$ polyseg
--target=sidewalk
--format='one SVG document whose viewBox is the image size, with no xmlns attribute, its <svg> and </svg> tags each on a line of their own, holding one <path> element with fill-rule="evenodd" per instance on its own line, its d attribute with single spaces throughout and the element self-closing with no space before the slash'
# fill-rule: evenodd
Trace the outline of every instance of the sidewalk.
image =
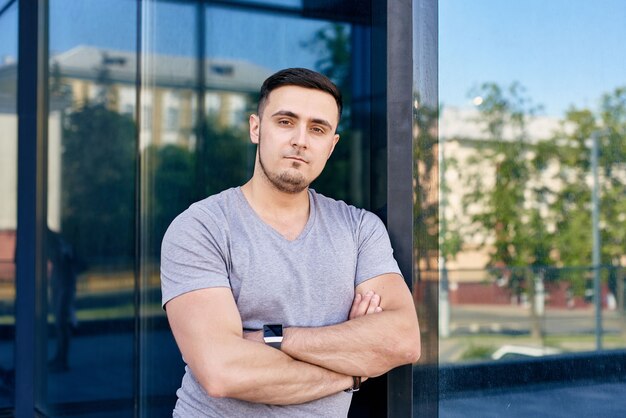
<svg viewBox="0 0 626 418">
<path fill-rule="evenodd" d="M 576 383 L 528 386 L 522 388 L 512 389 L 489 393 L 483 392 L 466 393 L 461 397 L 439 400 L 439 418 L 499 418 L 503 417 L 512 418 L 544 417 L 551 418 L 597 417 L 608 418 L 620 418 L 626 415 L 626 382 L 603 383 L 585 382 Z"/>
</svg>

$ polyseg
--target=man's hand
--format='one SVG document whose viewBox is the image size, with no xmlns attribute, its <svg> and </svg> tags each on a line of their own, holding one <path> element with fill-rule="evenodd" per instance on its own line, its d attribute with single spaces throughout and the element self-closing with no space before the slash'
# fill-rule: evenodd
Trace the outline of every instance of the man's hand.
<svg viewBox="0 0 626 418">
<path fill-rule="evenodd" d="M 350 312 L 349 316 L 349 320 L 351 320 L 363 316 L 374 313 L 382 312 L 383 310 L 380 306 L 381 299 L 379 295 L 370 290 L 364 296 L 360 293 L 356 293 Z"/>
<path fill-rule="evenodd" d="M 378 276 L 361 283 L 354 291 L 361 296 L 355 296 L 348 320 L 342 323 L 318 328 L 288 328 L 281 350 L 294 359 L 335 371 L 342 374 L 356 376 L 378 376 L 400 365 L 415 363 L 419 359 L 420 349 L 420 336 L 415 307 L 411 293 L 402 276 L 394 272 Z M 377 312 L 377 306 L 384 310 L 378 314 L 369 314 Z"/>
</svg>

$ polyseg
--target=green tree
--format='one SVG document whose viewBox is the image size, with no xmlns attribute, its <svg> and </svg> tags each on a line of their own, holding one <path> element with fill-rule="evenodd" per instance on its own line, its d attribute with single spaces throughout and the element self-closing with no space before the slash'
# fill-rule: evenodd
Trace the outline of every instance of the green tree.
<svg viewBox="0 0 626 418">
<path fill-rule="evenodd" d="M 199 164 L 205 175 L 198 190 L 202 193 L 201 198 L 217 193 L 228 188 L 241 185 L 250 178 L 254 164 L 254 145 L 250 143 L 247 130 L 238 127 L 221 125 L 213 115 L 209 115 L 206 120 L 205 142 L 206 146 L 206 151 L 203 156 L 198 155 L 195 164 Z"/>
<path fill-rule="evenodd" d="M 471 191 L 463 198 L 464 206 L 475 209 L 470 216 L 475 237 L 479 237 L 482 247 L 492 249 L 490 256 L 490 268 L 499 276 L 507 278 L 510 289 L 517 295 L 527 291 L 531 304 L 532 334 L 539 338 L 542 333 L 534 298 L 536 282 L 546 278 L 542 267 L 550 264 L 550 235 L 546 231 L 546 223 L 550 222 L 541 213 L 547 208 L 546 191 L 540 181 L 542 165 L 537 160 L 536 144 L 529 140 L 527 129 L 528 119 L 536 113 L 539 108 L 533 105 L 520 84 L 514 83 L 505 89 L 494 83 L 485 83 L 472 91 L 470 96 L 482 99 L 475 122 L 483 127 L 484 139 L 476 144 L 477 156 L 468 163 L 481 167 L 490 166 L 494 172 L 482 170 L 474 172 L 465 177 Z M 529 270 L 527 266 L 536 267 Z"/>
<path fill-rule="evenodd" d="M 545 204 L 545 190 L 534 181 L 540 176 L 540 166 L 536 161 L 536 147 L 529 140 L 526 128 L 528 118 L 536 113 L 538 108 L 533 106 L 520 85 L 515 83 L 505 90 L 493 83 L 486 83 L 474 91 L 472 95 L 482 97 L 482 102 L 478 108 L 479 114 L 475 122 L 483 126 L 485 137 L 477 146 L 478 157 L 472 163 L 487 162 L 493 169 L 493 176 L 483 171 L 471 174 L 467 178 L 471 191 L 464 199 L 465 206 L 478 208 L 471 216 L 476 235 L 481 237 L 483 246 L 492 247 L 491 266 L 520 267 L 530 265 L 540 266 L 549 264 L 548 236 L 544 233 L 545 229 L 540 210 Z"/>
<path fill-rule="evenodd" d="M 554 140 L 544 146 L 542 152 L 543 158 L 556 164 L 560 167 L 557 177 L 561 187 L 556 194 L 550 211 L 554 214 L 557 233 L 553 242 L 558 254 L 558 261 L 560 265 L 579 267 L 578 271 L 568 271 L 568 278 L 572 283 L 575 294 L 581 295 L 585 291 L 586 272 L 584 268 L 592 264 L 591 175 L 591 156 L 590 143 L 595 137 L 598 141 L 599 155 L 598 167 L 599 177 L 601 252 L 601 263 L 606 266 L 618 267 L 626 250 L 626 131 L 626 88 L 621 87 L 601 96 L 599 109 L 595 112 L 589 109 L 570 108 L 566 114 L 561 128 L 555 135 Z"/>
<path fill-rule="evenodd" d="M 162 147 L 151 145 L 144 152 L 144 161 L 149 163 L 149 170 L 143 182 L 151 182 L 150 192 L 148 196 L 151 216 L 150 237 L 153 241 L 149 247 L 156 260 L 160 255 L 160 243 L 171 221 L 194 201 L 193 162 L 193 154 L 186 148 L 171 144 Z"/>
<path fill-rule="evenodd" d="M 103 103 L 88 104 L 69 115 L 63 129 L 62 174 L 62 233 L 74 245 L 79 259 L 90 264 L 130 264 L 134 257 L 135 169 L 135 123 L 129 116 L 121 115 L 106 108 Z"/>
<path fill-rule="evenodd" d="M 440 109 L 422 104 L 419 95 L 415 93 L 413 102 L 419 105 L 413 107 L 413 173 L 414 177 L 413 228 L 413 235 L 415 251 L 414 259 L 419 261 L 425 268 L 417 269 L 416 274 L 420 274 L 423 269 L 428 271 L 436 269 L 436 265 L 431 265 L 437 258 L 437 251 L 441 251 L 444 257 L 453 256 L 460 248 L 459 237 L 457 232 L 452 228 L 448 229 L 445 217 L 442 217 L 440 226 L 439 210 L 441 198 L 445 199 L 447 187 L 444 183 L 439 186 L 444 189 L 438 196 L 434 196 L 432 187 L 424 187 L 424 185 L 438 184 L 438 169 L 445 170 L 445 164 L 438 165 L 438 150 L 437 125 Z M 442 204 L 442 208 L 446 207 L 445 200 Z M 443 235 L 439 241 L 439 233 Z"/>
</svg>

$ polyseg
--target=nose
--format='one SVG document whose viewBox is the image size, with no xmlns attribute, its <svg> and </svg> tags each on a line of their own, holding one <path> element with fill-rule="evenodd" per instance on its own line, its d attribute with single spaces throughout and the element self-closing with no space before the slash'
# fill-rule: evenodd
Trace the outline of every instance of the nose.
<svg viewBox="0 0 626 418">
<path fill-rule="evenodd" d="M 305 148 L 308 146 L 308 139 L 307 130 L 305 126 L 303 126 L 296 129 L 293 132 L 291 143 L 293 145 L 291 146 Z"/>
</svg>

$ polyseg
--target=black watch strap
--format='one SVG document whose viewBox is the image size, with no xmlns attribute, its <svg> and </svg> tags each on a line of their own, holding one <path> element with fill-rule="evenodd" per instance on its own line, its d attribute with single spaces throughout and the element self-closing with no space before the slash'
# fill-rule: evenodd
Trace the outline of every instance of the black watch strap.
<svg viewBox="0 0 626 418">
<path fill-rule="evenodd" d="M 359 391 L 361 383 L 361 377 L 359 376 L 353 376 L 353 385 L 352 387 L 345 390 L 344 391 L 344 392 L 351 393 Z"/>
<path fill-rule="evenodd" d="M 263 328 L 263 334 L 264 342 L 268 345 L 272 347 L 280 350 L 283 338 L 283 328 L 282 324 L 266 324 Z"/>
</svg>

